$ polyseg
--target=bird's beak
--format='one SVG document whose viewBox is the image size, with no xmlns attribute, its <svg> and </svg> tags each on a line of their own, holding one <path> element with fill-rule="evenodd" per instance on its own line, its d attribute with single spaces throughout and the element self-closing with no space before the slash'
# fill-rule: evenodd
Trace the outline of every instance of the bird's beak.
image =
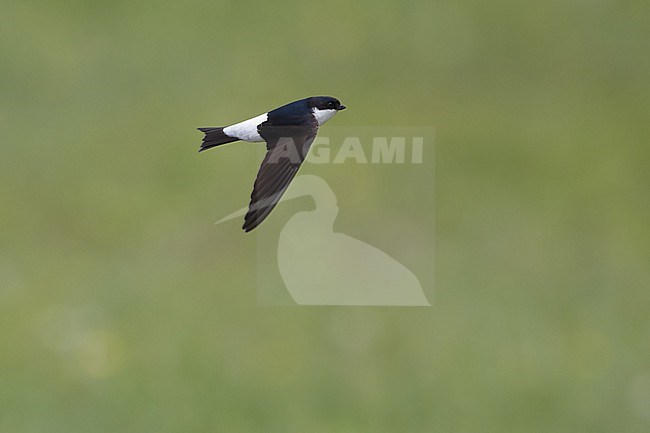
<svg viewBox="0 0 650 433">
<path fill-rule="evenodd" d="M 343 110 L 347 108 L 345 105 L 341 105 L 336 109 L 339 111 Z"/>
</svg>

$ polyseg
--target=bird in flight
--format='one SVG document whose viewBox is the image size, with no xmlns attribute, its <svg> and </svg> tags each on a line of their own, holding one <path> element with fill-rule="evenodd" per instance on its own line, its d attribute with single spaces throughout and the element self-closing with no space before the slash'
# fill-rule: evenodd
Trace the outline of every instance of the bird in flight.
<svg viewBox="0 0 650 433">
<path fill-rule="evenodd" d="M 258 226 L 272 211 L 288 187 L 306 157 L 310 147 L 317 134 L 319 127 L 329 120 L 338 112 L 346 108 L 337 98 L 326 96 L 315 96 L 293 102 L 247 120 L 225 127 L 206 127 L 197 129 L 205 134 L 199 152 L 215 147 L 240 140 L 251 142 L 266 142 L 267 152 L 262 162 L 255 181 L 247 214 L 244 219 L 243 231 L 249 232 Z"/>
</svg>

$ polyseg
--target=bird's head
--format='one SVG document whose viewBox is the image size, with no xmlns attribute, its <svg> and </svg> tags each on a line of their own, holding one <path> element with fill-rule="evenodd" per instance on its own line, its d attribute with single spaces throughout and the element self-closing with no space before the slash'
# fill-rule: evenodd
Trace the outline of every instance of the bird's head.
<svg viewBox="0 0 650 433">
<path fill-rule="evenodd" d="M 315 97 L 309 98 L 309 104 L 312 109 L 316 109 L 321 111 L 328 110 L 332 110 L 339 111 L 343 110 L 347 107 L 341 104 L 341 102 L 336 98 L 328 96 L 317 96 Z"/>
<path fill-rule="evenodd" d="M 341 104 L 339 100 L 333 97 L 325 96 L 318 96 L 316 97 L 308 98 L 308 103 L 312 110 L 319 125 L 322 125 L 334 116 L 337 112 L 345 109 L 346 107 Z"/>
</svg>

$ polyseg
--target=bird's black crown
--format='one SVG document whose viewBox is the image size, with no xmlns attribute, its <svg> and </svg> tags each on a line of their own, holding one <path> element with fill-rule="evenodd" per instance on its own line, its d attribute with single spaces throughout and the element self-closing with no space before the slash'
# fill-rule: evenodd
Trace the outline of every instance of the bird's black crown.
<svg viewBox="0 0 650 433">
<path fill-rule="evenodd" d="M 309 106 L 312 108 L 316 108 L 320 110 L 342 110 L 346 108 L 338 99 L 333 97 L 327 96 L 316 96 L 308 99 Z"/>
</svg>

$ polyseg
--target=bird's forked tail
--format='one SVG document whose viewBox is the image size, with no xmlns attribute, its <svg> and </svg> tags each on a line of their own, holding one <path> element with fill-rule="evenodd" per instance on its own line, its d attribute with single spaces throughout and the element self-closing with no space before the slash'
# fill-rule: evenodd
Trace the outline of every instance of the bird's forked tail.
<svg viewBox="0 0 650 433">
<path fill-rule="evenodd" d="M 223 132 L 224 127 L 206 127 L 197 129 L 205 134 L 199 152 L 224 144 L 225 144 L 240 140 L 237 138 L 231 137 Z"/>
</svg>

